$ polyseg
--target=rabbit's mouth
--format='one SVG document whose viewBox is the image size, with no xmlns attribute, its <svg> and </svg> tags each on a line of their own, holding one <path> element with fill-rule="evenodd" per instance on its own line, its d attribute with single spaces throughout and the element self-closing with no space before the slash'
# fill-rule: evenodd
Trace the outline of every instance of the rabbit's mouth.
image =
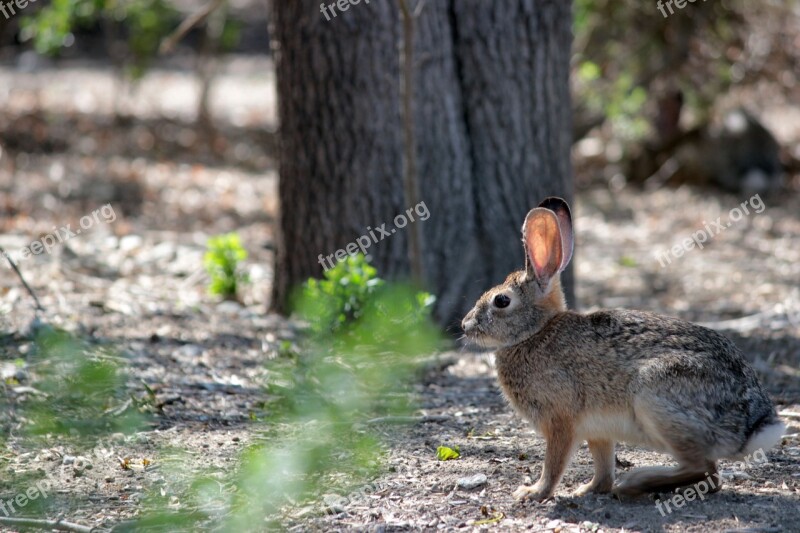
<svg viewBox="0 0 800 533">
<path fill-rule="evenodd" d="M 469 343 L 477 346 L 483 349 L 490 350 L 496 350 L 517 344 L 519 342 L 516 338 L 510 343 L 507 339 L 503 340 L 498 339 L 490 333 L 486 332 L 482 327 L 476 324 L 468 328 L 464 328 L 464 337 Z"/>
<path fill-rule="evenodd" d="M 479 327 L 476 326 L 468 329 L 465 328 L 465 338 L 471 343 L 485 349 L 493 349 L 501 347 L 504 345 L 490 335 L 483 332 Z"/>
<path fill-rule="evenodd" d="M 463 320 L 461 325 L 467 339 L 472 343 L 486 349 L 494 349 L 503 345 L 485 331 L 482 324 L 476 317 L 478 313 L 474 308 Z"/>
</svg>

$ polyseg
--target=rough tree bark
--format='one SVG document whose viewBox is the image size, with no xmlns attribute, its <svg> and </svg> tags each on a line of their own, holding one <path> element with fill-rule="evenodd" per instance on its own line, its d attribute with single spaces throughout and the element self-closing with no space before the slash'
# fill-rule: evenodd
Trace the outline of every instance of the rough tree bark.
<svg viewBox="0 0 800 533">
<path fill-rule="evenodd" d="M 438 298 L 436 314 L 445 325 L 454 327 L 479 294 L 524 264 L 519 231 L 526 212 L 548 194 L 572 198 L 570 157 L 571 125 L 568 77 L 571 40 L 571 4 L 560 0 L 428 0 L 415 26 L 415 119 L 420 197 L 432 215 L 423 224 L 425 278 Z M 406 211 L 402 178 L 402 133 L 398 45 L 401 41 L 401 23 L 396 1 L 360 2 L 328 22 L 316 1 L 274 1 L 274 30 L 280 112 L 280 234 L 272 308 L 285 312 L 291 287 L 323 272 L 317 256 L 331 254 L 367 231 Z M 401 278 L 408 275 L 407 236 L 400 230 L 368 250 L 382 277 Z M 566 273 L 567 298 L 572 302 L 572 275 Z"/>
</svg>

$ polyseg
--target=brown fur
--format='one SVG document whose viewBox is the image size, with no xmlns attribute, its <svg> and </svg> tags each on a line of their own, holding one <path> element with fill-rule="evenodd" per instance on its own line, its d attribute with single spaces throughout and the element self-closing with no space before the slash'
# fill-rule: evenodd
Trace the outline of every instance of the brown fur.
<svg viewBox="0 0 800 533">
<path fill-rule="evenodd" d="M 496 367 L 501 388 L 513 407 L 533 424 L 548 443 L 541 477 L 533 487 L 519 487 L 516 497 L 542 499 L 551 496 L 578 444 L 587 440 L 595 463 L 595 478 L 578 490 L 579 495 L 589 491 L 608 492 L 614 484 L 614 443 L 622 440 L 671 454 L 680 465 L 671 469 L 643 469 L 631 472 L 613 491 L 622 496 L 665 490 L 694 483 L 715 472 L 717 458 L 742 456 L 757 437 L 780 432 L 780 423 L 771 402 L 737 348 L 719 333 L 681 320 L 643 312 L 620 310 L 606 310 L 586 315 L 566 310 L 558 273 L 551 271 L 546 257 L 534 273 L 534 267 L 510 274 L 504 283 L 483 295 L 461 324 L 471 341 L 496 349 Z M 555 235 L 550 246 L 571 246 L 559 271 L 567 265 L 572 245 Z M 511 303 L 503 308 L 496 306 L 496 296 L 507 295 Z"/>
</svg>

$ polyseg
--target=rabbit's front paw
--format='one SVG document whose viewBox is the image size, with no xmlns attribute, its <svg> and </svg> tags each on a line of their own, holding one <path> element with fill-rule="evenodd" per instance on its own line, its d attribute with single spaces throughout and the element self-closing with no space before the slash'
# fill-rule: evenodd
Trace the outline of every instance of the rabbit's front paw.
<svg viewBox="0 0 800 533">
<path fill-rule="evenodd" d="M 513 494 L 514 498 L 519 501 L 531 500 L 540 502 L 548 498 L 552 495 L 552 489 L 549 490 L 545 488 L 538 482 L 532 486 L 521 486 L 516 489 Z"/>
</svg>

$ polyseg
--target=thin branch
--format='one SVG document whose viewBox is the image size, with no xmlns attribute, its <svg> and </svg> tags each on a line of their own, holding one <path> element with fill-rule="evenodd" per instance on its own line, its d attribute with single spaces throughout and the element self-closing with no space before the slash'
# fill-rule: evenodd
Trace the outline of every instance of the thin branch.
<svg viewBox="0 0 800 533">
<path fill-rule="evenodd" d="M 67 522 L 60 519 L 56 520 L 18 518 L 0 517 L 0 524 L 16 527 L 34 528 L 44 530 L 54 530 L 81 533 L 96 533 L 103 530 L 88 526 Z"/>
<path fill-rule="evenodd" d="M 426 423 L 447 422 L 452 418 L 446 415 L 427 415 L 425 416 L 387 416 L 370 419 L 366 422 L 368 425 L 387 424 L 411 424 Z"/>
<path fill-rule="evenodd" d="M 0 252 L 7 260 L 21 281 L 21 282 L 32 298 L 34 300 L 37 310 L 44 312 L 44 309 L 40 303 L 36 295 L 26 281 L 23 276 L 21 272 L 18 268 L 9 254 L 5 251 L 3 247 L 0 247 Z"/>
<path fill-rule="evenodd" d="M 411 16 L 409 8 L 406 0 L 398 0 L 399 5 L 402 13 L 403 19 L 407 19 Z"/>
<path fill-rule="evenodd" d="M 404 129 L 404 151 L 403 155 L 404 187 L 406 203 L 410 206 L 415 206 L 419 204 L 419 189 L 416 156 L 417 147 L 416 142 L 413 101 L 414 93 L 414 61 L 413 57 L 414 43 L 414 17 L 408 4 L 408 0 L 398 0 L 402 16 L 403 28 L 403 45 L 401 55 L 401 73 L 402 113 Z M 413 224 L 409 229 L 409 244 L 408 253 L 412 276 L 412 280 L 419 286 L 424 286 L 424 278 L 422 254 L 422 238 L 421 227 L 417 224 Z M 417 5 L 417 9 L 421 11 L 420 5 L 425 1 L 420 0 Z"/>
<path fill-rule="evenodd" d="M 191 29 L 200 24 L 212 13 L 222 5 L 223 0 L 212 0 L 209 4 L 199 11 L 186 18 L 178 27 L 175 31 L 163 40 L 160 44 L 159 49 L 159 53 L 163 55 L 171 52 L 177 44 Z"/>
</svg>

